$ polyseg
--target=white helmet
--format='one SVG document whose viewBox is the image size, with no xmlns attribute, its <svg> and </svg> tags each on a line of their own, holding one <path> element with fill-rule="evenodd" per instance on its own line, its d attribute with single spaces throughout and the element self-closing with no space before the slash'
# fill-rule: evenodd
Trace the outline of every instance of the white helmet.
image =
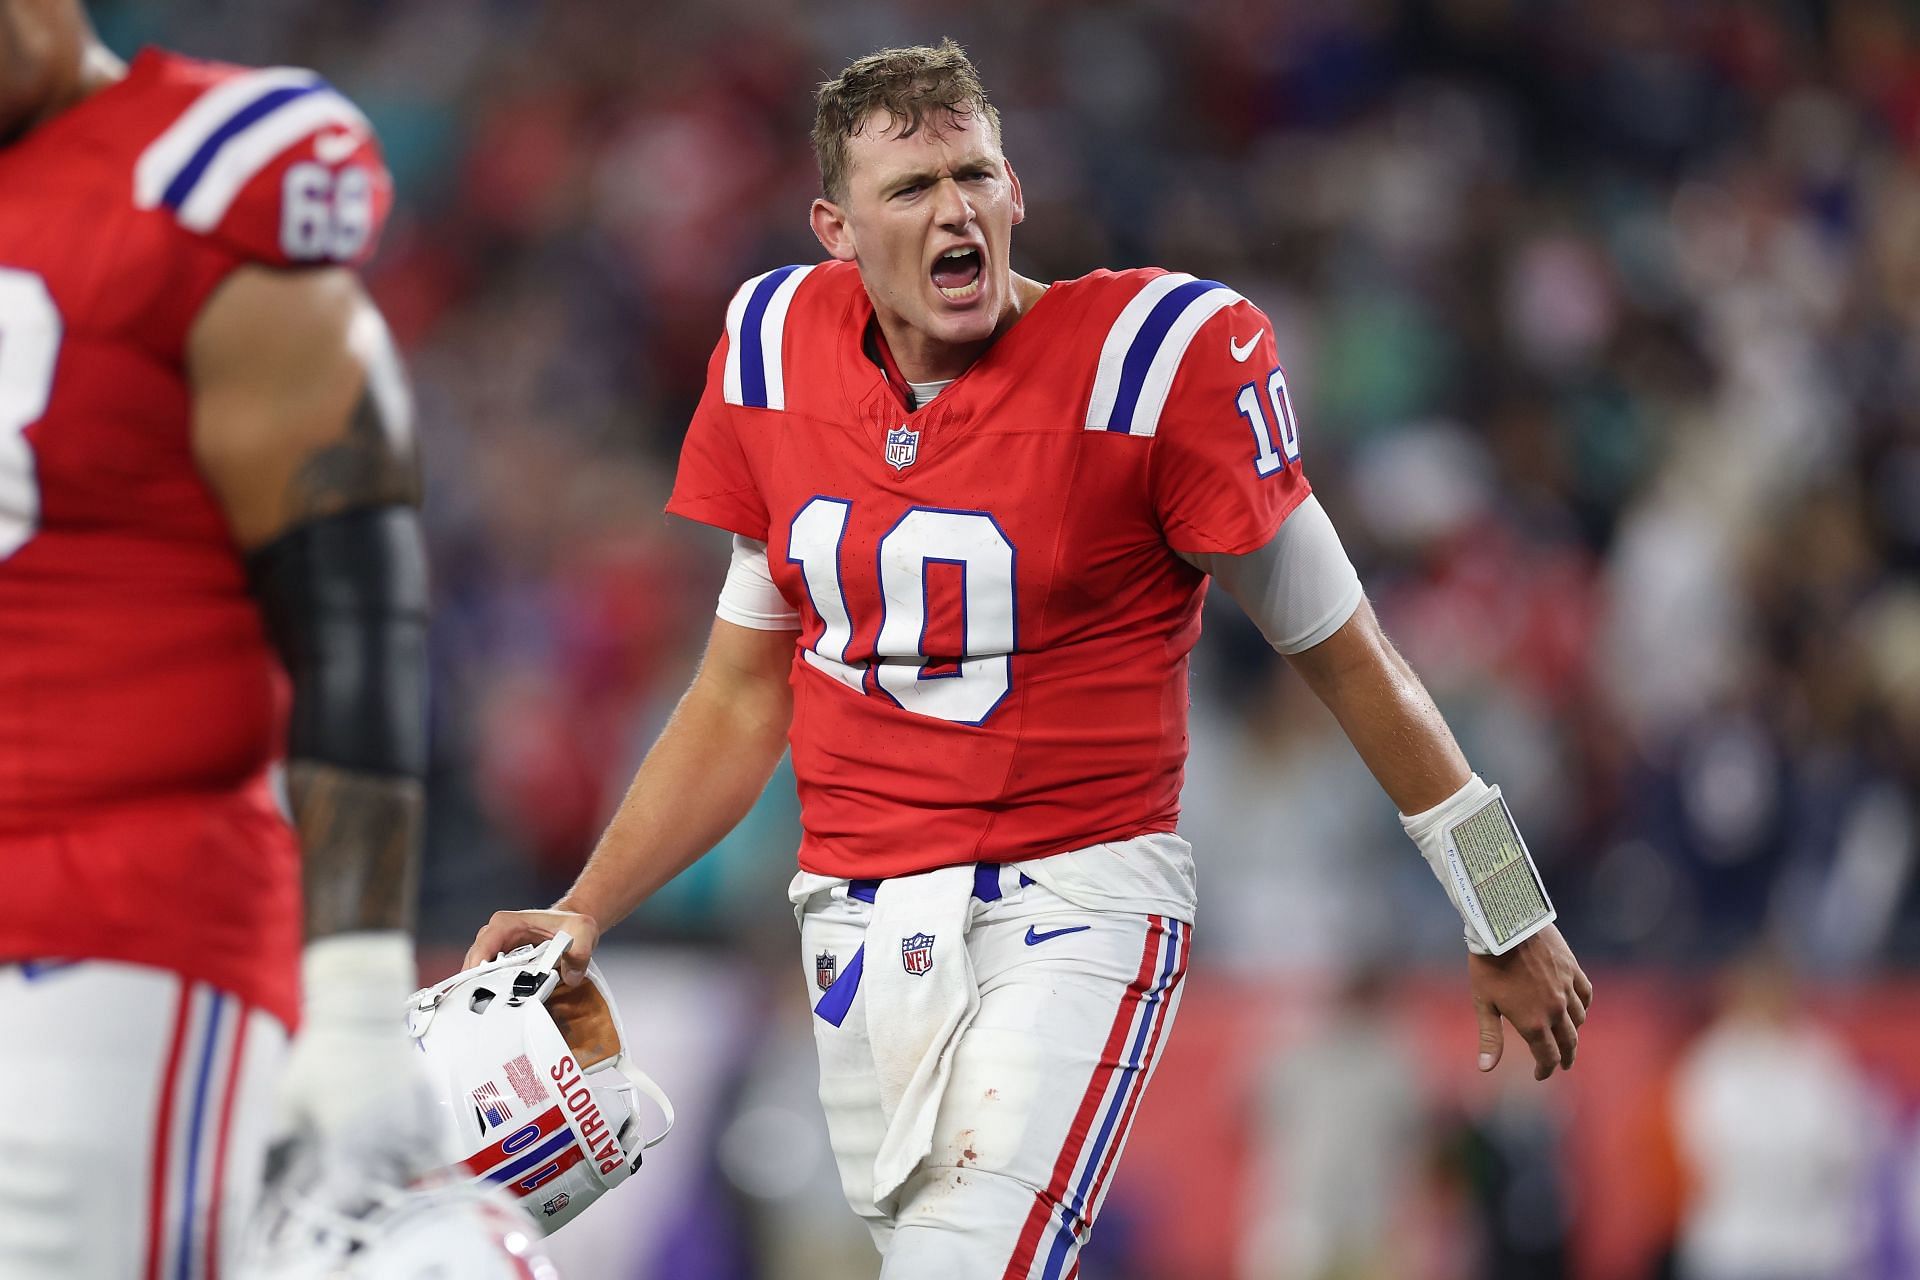
<svg viewBox="0 0 1920 1280">
<path fill-rule="evenodd" d="M 470 1182 L 445 1183 L 406 1190 L 382 1189 L 362 1198 L 351 1208 L 329 1207 L 324 1195 L 282 1191 L 269 1194 L 239 1272 L 247 1280 L 559 1280 L 559 1274 L 539 1243 L 540 1232 L 502 1191 Z"/>
<path fill-rule="evenodd" d="M 414 994 L 408 1005 L 408 1029 L 427 1058 L 427 1073 L 438 1102 L 449 1173 L 501 1186 L 550 1234 L 640 1167 L 642 1151 L 660 1142 L 673 1125 L 673 1108 L 661 1089 L 634 1065 L 613 998 L 596 964 L 589 963 L 584 982 L 570 988 L 560 981 L 556 966 L 571 940 L 562 932 L 541 947 L 526 946 Z M 636 1094 L 650 1098 L 665 1118 L 665 1128 L 644 1142 Z"/>
</svg>

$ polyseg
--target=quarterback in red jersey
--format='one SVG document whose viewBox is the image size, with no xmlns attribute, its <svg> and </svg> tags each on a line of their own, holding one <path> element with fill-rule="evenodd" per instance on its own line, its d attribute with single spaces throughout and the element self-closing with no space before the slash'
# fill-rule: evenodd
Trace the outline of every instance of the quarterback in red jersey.
<svg viewBox="0 0 1920 1280">
<path fill-rule="evenodd" d="M 962 50 L 949 44 L 874 53 L 820 88 L 814 136 L 824 186 L 811 223 L 831 262 L 769 271 L 736 292 L 683 453 L 669 511 L 730 531 L 736 552 L 702 668 L 572 890 L 549 911 L 501 912 L 479 933 L 468 962 L 563 928 L 589 953 L 600 931 L 705 851 L 749 807 L 790 740 L 805 830 L 794 884 L 827 1119 L 846 1197 L 871 1228 L 888 1276 L 1059 1280 L 1073 1273 L 1178 1007 L 1196 907 L 1192 853 L 1175 828 L 1186 741 L 1187 664 L 1208 579 L 1220 580 L 1334 712 L 1463 916 L 1485 1070 L 1500 1056 L 1502 1016 L 1529 1040 L 1538 1078 L 1571 1064 L 1592 989 L 1555 927 L 1552 908 L 1498 791 L 1473 775 L 1425 690 L 1384 637 L 1301 466 L 1298 430 L 1269 321 L 1225 284 L 1162 271 L 1105 272 L 1045 285 L 1010 271 L 1010 235 L 1024 213 L 1019 180 L 1000 150 L 998 120 Z"/>
<path fill-rule="evenodd" d="M 1174 554 L 1236 554 L 1259 549 L 1310 494 L 1286 433 L 1291 415 L 1271 333 L 1252 306 L 1221 284 L 1163 272 L 1099 273 L 1049 287 L 1003 338 L 924 408 L 910 412 L 900 399 L 901 377 L 844 336 L 866 331 L 876 312 L 853 262 L 769 272 L 740 290 L 685 447 L 670 510 L 763 544 L 780 596 L 810 602 L 800 642 L 791 738 L 805 816 L 801 868 L 849 878 L 890 877 L 955 862 L 1007 862 L 1174 829 L 1185 747 L 1185 659 L 1198 634 L 1203 578 Z M 1242 401 L 1252 414 L 1233 432 L 1212 429 Z M 976 248 L 957 259 L 978 269 Z"/>
<path fill-rule="evenodd" d="M 77 0 L 0 0 L 0 879 L 0 1091 L 13 1101 L 0 1114 L 0 1256 L 10 1277 L 209 1276 L 231 1261 L 274 1129 L 404 1166 L 412 1160 L 414 1069 L 397 1010 L 414 983 L 410 925 L 424 774 L 424 574 L 407 387 L 385 327 L 349 268 L 371 252 L 390 202 L 389 181 L 365 118 L 315 73 L 294 69 L 245 70 L 147 50 L 126 66 L 99 44 Z"/>
</svg>

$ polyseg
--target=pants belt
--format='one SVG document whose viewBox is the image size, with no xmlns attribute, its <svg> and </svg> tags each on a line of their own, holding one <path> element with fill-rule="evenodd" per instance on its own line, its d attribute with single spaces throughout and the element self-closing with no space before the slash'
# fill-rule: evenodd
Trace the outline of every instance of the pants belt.
<svg viewBox="0 0 1920 1280">
<path fill-rule="evenodd" d="M 1001 899 L 1000 871 L 1005 864 L 987 863 L 975 863 L 973 895 L 975 899 L 984 902 L 993 902 Z M 881 881 L 877 879 L 857 879 L 849 882 L 848 893 L 849 897 L 871 904 L 876 901 L 877 891 Z M 1022 872 L 1019 877 L 1019 884 L 1023 887 L 1036 883 Z"/>
</svg>

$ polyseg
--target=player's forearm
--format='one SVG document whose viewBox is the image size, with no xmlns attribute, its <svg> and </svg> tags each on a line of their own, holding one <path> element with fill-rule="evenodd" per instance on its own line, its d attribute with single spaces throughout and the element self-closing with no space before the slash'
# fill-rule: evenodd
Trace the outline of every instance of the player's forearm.
<svg viewBox="0 0 1920 1280">
<path fill-rule="evenodd" d="M 303 851 L 307 935 L 309 942 L 338 933 L 393 930 L 410 927 L 421 837 L 427 752 L 426 560 L 418 516 L 411 508 L 365 508 L 302 524 L 248 557 L 248 575 L 270 636 L 286 665 L 294 696 L 288 738 L 290 800 Z"/>
<path fill-rule="evenodd" d="M 605 930 L 721 840 L 754 806 L 784 752 L 792 698 L 783 678 L 735 687 L 702 676 L 686 694 L 640 768 L 578 881 L 555 907 L 589 915 Z"/>
<path fill-rule="evenodd" d="M 304 855 L 303 873 L 306 931 L 309 942 L 339 933 L 378 930 L 411 930 L 424 811 L 424 788 L 417 779 L 366 773 L 312 760 L 295 760 L 289 765 L 289 793 Z"/>
<path fill-rule="evenodd" d="M 1349 621 L 1323 643 L 1288 658 L 1292 665 L 1334 715 L 1372 774 L 1402 813 L 1418 814 L 1448 798 L 1468 780 L 1471 771 L 1447 724 L 1421 681 L 1379 628 L 1370 604 L 1364 602 Z"/>
</svg>

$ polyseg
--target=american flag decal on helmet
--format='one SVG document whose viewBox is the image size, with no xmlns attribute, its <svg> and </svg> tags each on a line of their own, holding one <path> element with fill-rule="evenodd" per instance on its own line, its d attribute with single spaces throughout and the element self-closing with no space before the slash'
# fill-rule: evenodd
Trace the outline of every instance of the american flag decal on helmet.
<svg viewBox="0 0 1920 1280">
<path fill-rule="evenodd" d="M 507 1079 L 521 1103 L 529 1107 L 539 1107 L 549 1099 L 549 1092 L 540 1081 L 527 1054 L 521 1054 L 502 1065 Z"/>
<path fill-rule="evenodd" d="M 503 1097 L 497 1082 L 489 1081 L 472 1091 L 471 1095 L 477 1111 L 483 1119 L 484 1128 L 491 1129 L 502 1125 L 513 1116 L 512 1108 Z"/>
</svg>

